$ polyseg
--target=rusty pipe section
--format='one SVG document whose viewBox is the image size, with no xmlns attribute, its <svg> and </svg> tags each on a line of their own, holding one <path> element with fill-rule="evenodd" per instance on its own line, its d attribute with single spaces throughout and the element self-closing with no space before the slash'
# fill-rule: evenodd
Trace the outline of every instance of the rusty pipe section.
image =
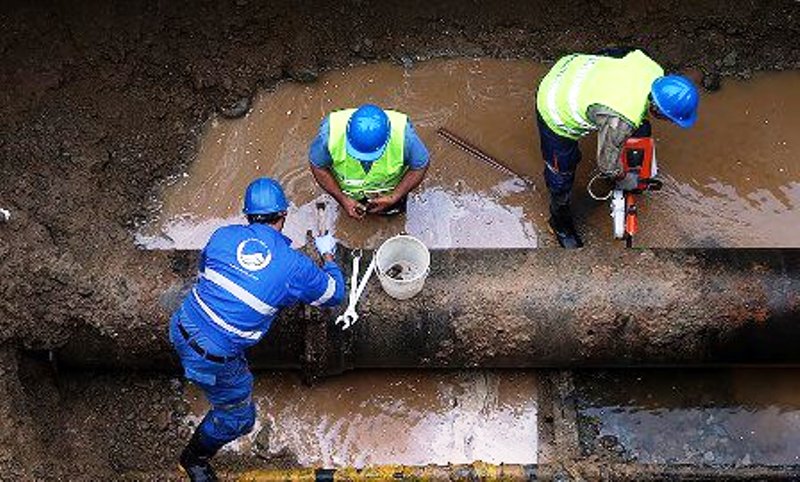
<svg viewBox="0 0 800 482">
<path fill-rule="evenodd" d="M 386 295 L 373 277 L 359 305 L 360 320 L 346 333 L 331 325 L 337 313 L 303 307 L 283 312 L 264 341 L 249 354 L 256 368 L 304 368 L 323 375 L 353 368 L 558 367 L 585 367 L 770 363 L 798 364 L 800 356 L 794 344 L 800 335 L 800 249 L 659 249 L 625 250 L 609 247 L 574 251 L 552 250 L 433 250 L 431 271 L 422 293 L 409 301 L 396 301 Z M 192 278 L 188 271 L 169 285 L 159 286 L 162 318 L 126 331 L 118 328 L 113 338 L 94 330 L 76 330 L 68 343 L 56 351 L 56 359 L 66 364 L 147 368 L 175 367 L 166 338 L 167 316 Z M 197 253 L 175 252 L 158 255 L 191 267 Z M 349 268 L 349 252 L 340 249 L 342 265 Z M 148 343 L 126 343 L 133 339 L 150 338 Z"/>
</svg>

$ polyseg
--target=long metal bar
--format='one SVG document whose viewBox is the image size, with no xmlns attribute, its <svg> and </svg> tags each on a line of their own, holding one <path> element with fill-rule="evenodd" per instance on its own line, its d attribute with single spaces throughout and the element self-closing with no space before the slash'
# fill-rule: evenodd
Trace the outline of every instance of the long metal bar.
<svg viewBox="0 0 800 482">
<path fill-rule="evenodd" d="M 536 185 L 528 178 L 519 174 L 494 157 L 486 153 L 464 139 L 444 128 L 440 128 L 436 131 L 438 135 L 454 145 L 494 168 L 513 177 L 516 177 L 532 187 Z"/>
</svg>

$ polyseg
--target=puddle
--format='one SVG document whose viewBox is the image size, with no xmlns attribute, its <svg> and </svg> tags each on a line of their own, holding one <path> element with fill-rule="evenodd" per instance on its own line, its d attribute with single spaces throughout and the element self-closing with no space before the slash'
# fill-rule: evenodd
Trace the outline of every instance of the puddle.
<svg viewBox="0 0 800 482">
<path fill-rule="evenodd" d="M 314 203 L 321 198 L 335 205 L 316 185 L 307 167 L 307 149 L 323 116 L 332 110 L 370 102 L 407 111 L 431 153 L 432 162 L 428 177 L 410 199 L 408 215 L 392 219 L 374 218 L 359 222 L 340 215 L 334 207 L 329 215 L 339 238 L 349 246 L 372 247 L 401 230 L 422 238 L 430 247 L 530 247 L 553 244 L 545 226 L 547 209 L 533 108 L 534 91 L 546 68 L 533 62 L 485 59 L 459 59 L 424 62 L 407 71 L 396 65 L 376 64 L 325 74 L 315 84 L 282 83 L 272 92 L 260 92 L 248 117 L 240 120 L 211 119 L 196 158 L 187 175 L 165 190 L 161 215 L 138 235 L 138 242 L 148 248 L 201 248 L 214 228 L 232 222 L 244 222 L 239 214 L 242 192 L 251 179 L 265 174 L 280 179 L 292 203 L 286 232 L 300 246 L 306 230 L 315 226 Z M 800 138 L 800 72 L 762 74 L 747 82 L 727 81 L 719 93 L 703 94 L 700 122 L 688 132 L 663 122 L 655 122 L 658 156 L 665 183 L 664 191 L 649 194 L 642 205 L 640 246 L 797 246 L 800 238 L 800 170 L 797 157 Z M 596 142 L 593 137 L 582 141 L 584 157 L 574 192 L 576 213 L 589 244 L 613 243 L 607 204 L 590 200 L 584 188 L 592 170 Z M 436 135 L 438 127 L 447 128 L 536 182 L 532 188 L 482 163 Z"/>
<path fill-rule="evenodd" d="M 252 434 L 239 440 L 228 449 L 240 452 L 254 450 L 266 458 L 287 451 L 295 455 L 301 465 L 326 467 L 389 464 L 423 465 L 428 464 L 466 463 L 478 460 L 493 463 L 535 463 L 537 459 L 537 382 L 534 372 L 511 371 L 417 372 L 419 371 L 361 371 L 326 380 L 313 387 L 305 387 L 292 373 L 264 374 L 257 377 L 254 398 L 258 406 L 258 422 Z M 194 412 L 188 422 L 197 423 L 205 409 L 201 393 L 194 388 L 189 394 Z M 258 432 L 269 426 L 269 448 L 260 447 Z"/>
<path fill-rule="evenodd" d="M 625 459 L 642 463 L 682 463 L 716 465 L 779 465 L 800 463 L 800 380 L 797 369 L 736 369 L 732 370 L 687 370 L 613 371 L 576 377 L 581 423 L 581 442 L 585 454 L 612 451 Z"/>
</svg>

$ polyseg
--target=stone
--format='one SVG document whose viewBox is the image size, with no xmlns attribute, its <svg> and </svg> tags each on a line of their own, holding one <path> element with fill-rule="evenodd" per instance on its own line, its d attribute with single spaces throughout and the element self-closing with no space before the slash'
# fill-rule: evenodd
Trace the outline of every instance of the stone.
<svg viewBox="0 0 800 482">
<path fill-rule="evenodd" d="M 319 72 L 317 68 L 312 66 L 303 66 L 287 70 L 289 71 L 286 73 L 294 80 L 301 83 L 308 83 L 316 81 L 319 76 Z"/>
<path fill-rule="evenodd" d="M 704 89 L 709 92 L 715 92 L 719 90 L 721 86 L 721 75 L 717 72 L 704 72 L 701 82 Z"/>
<path fill-rule="evenodd" d="M 220 108 L 220 114 L 224 117 L 229 119 L 233 119 L 240 118 L 244 116 L 249 112 L 251 105 L 251 97 L 243 97 L 238 100 L 232 104 L 226 107 Z"/>
<path fill-rule="evenodd" d="M 722 65 L 726 67 L 734 67 L 737 63 L 738 58 L 737 60 L 738 55 L 736 51 L 732 51 L 726 55 L 722 60 Z"/>
</svg>

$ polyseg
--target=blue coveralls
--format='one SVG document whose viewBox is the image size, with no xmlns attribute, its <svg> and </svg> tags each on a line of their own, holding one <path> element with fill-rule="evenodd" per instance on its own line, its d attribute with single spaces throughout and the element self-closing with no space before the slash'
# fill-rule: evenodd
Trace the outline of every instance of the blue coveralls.
<svg viewBox="0 0 800 482">
<path fill-rule="evenodd" d="M 199 279 L 172 318 L 170 325 L 170 339 L 180 357 L 186 378 L 197 384 L 205 394 L 212 407 L 198 427 L 201 443 L 212 452 L 251 430 L 255 420 L 255 406 L 252 400 L 253 378 L 244 355 L 244 349 L 255 344 L 267 333 L 279 309 L 301 302 L 316 306 L 335 306 L 343 300 L 345 287 L 342 272 L 334 262 L 326 262 L 321 269 L 307 256 L 291 248 L 291 241 L 272 227 L 262 224 L 225 226 L 215 231 L 201 254 Z"/>
</svg>

